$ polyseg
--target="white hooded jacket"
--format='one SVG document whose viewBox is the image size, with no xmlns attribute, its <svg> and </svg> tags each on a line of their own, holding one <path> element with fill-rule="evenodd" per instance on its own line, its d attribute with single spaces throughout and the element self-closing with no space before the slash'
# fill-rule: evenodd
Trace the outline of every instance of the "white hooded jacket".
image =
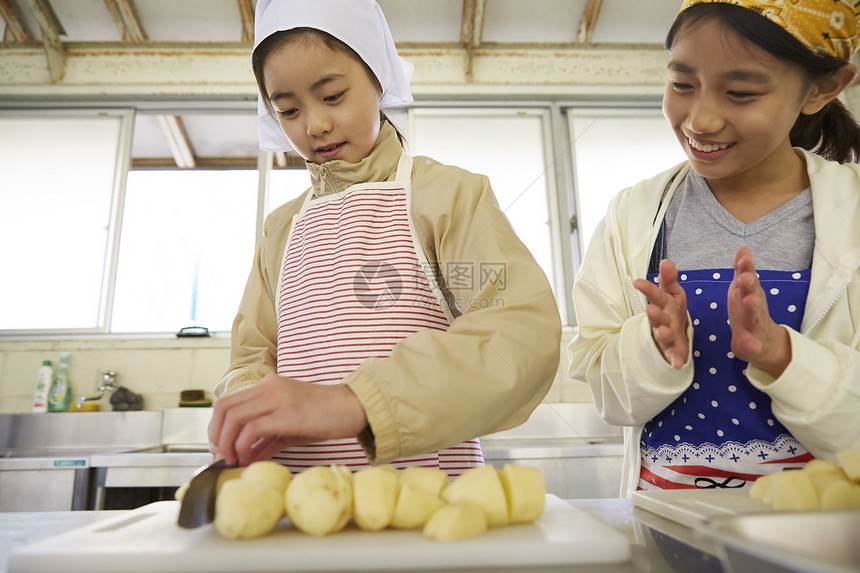
<svg viewBox="0 0 860 573">
<path fill-rule="evenodd" d="M 603 222 L 598 226 L 578 273 L 573 292 L 579 332 L 569 346 L 570 377 L 589 383 L 597 411 L 606 422 L 624 427 L 625 455 L 621 494 L 630 496 L 639 482 L 639 445 L 642 426 L 677 398 L 691 384 L 694 370 L 690 354 L 681 370 L 671 369 L 655 346 L 645 312 L 646 298 L 633 287 L 633 280 L 646 276 L 652 248 L 671 197 L 690 167 L 685 163 L 625 190 L 613 199 Z M 816 236 L 809 291 L 800 333 L 789 328 L 792 360 L 778 379 L 750 365 L 746 375 L 753 385 L 770 396 L 774 415 L 816 457 L 835 460 L 835 452 L 860 445 L 860 228 L 860 165 L 835 163 L 802 150 L 795 150 L 805 162 L 811 185 Z M 687 336 L 692 341 L 692 325 Z"/>
</svg>

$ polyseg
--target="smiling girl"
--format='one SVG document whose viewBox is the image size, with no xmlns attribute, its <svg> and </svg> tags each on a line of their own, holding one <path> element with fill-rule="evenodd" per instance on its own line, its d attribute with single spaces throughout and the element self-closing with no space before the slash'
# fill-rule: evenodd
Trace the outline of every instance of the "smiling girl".
<svg viewBox="0 0 860 573">
<path fill-rule="evenodd" d="M 860 167 L 854 164 L 860 152 L 860 128 L 836 97 L 857 74 L 850 61 L 858 45 L 856 3 L 845 0 L 687 0 L 672 27 L 665 43 L 671 55 L 662 109 L 689 159 L 686 163 L 622 192 L 614 199 L 585 256 L 574 287 L 579 333 L 570 346 L 570 376 L 590 384 L 598 411 L 609 423 L 625 426 L 626 457 L 622 489 L 743 487 L 759 476 L 796 466 L 814 457 L 835 459 L 834 452 L 860 444 L 860 337 L 856 318 L 860 308 Z"/>
<path fill-rule="evenodd" d="M 209 436 L 215 456 L 244 465 L 258 459 L 274 459 L 296 472 L 313 465 L 343 464 L 354 471 L 375 462 L 441 468 L 453 476 L 484 462 L 477 436 L 522 424 L 547 392 L 557 369 L 560 347 L 560 317 L 547 279 L 498 206 L 487 178 L 403 152 L 402 139 L 379 108 L 410 103 L 411 65 L 398 56 L 382 12 L 374 0 L 258 0 L 252 65 L 258 82 L 261 148 L 271 151 L 294 150 L 305 159 L 313 186 L 304 196 L 273 211 L 268 218 L 233 329 L 230 369 L 218 385 Z"/>
</svg>

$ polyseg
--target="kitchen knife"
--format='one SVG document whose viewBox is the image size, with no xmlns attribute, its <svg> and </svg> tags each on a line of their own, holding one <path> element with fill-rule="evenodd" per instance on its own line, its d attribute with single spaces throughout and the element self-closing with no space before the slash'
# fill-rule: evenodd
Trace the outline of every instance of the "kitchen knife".
<svg viewBox="0 0 860 573">
<path fill-rule="evenodd" d="M 189 485 L 182 498 L 178 519 L 178 525 L 184 528 L 197 528 L 214 521 L 215 501 L 218 478 L 223 470 L 238 467 L 238 463 L 229 465 L 222 459 L 197 470 L 191 479 Z"/>
</svg>

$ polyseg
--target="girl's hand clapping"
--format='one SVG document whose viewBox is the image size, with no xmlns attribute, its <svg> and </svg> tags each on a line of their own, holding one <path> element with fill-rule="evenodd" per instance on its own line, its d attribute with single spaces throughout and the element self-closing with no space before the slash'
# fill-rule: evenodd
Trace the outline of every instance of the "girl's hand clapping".
<svg viewBox="0 0 860 573">
<path fill-rule="evenodd" d="M 733 263 L 734 269 L 734 278 L 729 288 L 727 300 L 729 319 L 732 331 L 731 350 L 738 359 L 749 362 L 776 378 L 782 373 L 790 361 L 791 355 L 790 339 L 787 331 L 772 320 L 768 310 L 766 295 L 759 282 L 754 265 L 754 258 L 748 246 L 742 246 L 735 254 Z"/>
<path fill-rule="evenodd" d="M 644 279 L 634 280 L 634 287 L 645 295 L 648 301 L 646 311 L 651 327 L 653 338 L 666 361 L 675 369 L 681 369 L 686 362 L 689 351 L 689 341 L 686 334 L 687 322 L 687 303 L 685 291 L 677 282 L 677 268 L 668 260 L 662 260 L 659 267 L 659 285 Z"/>
<path fill-rule="evenodd" d="M 366 427 L 368 422 L 362 406 L 350 388 L 344 385 L 317 385 L 271 374 L 252 386 L 217 400 L 214 406 L 212 420 L 209 427 L 209 438 L 212 451 L 216 459 L 222 458 L 229 464 L 236 462 L 243 466 L 258 460 L 265 460 L 286 447 L 335 439 L 354 437 Z"/>
</svg>

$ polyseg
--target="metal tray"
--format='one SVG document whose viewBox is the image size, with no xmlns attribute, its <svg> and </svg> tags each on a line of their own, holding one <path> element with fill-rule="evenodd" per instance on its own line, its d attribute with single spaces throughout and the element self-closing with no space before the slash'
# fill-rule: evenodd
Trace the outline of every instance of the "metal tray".
<svg viewBox="0 0 860 573">
<path fill-rule="evenodd" d="M 776 572 L 839 573 L 860 572 L 860 511 L 798 511 L 713 518 L 700 530 L 700 534 L 715 541 L 722 560 L 728 571 L 765 573 Z"/>
</svg>

